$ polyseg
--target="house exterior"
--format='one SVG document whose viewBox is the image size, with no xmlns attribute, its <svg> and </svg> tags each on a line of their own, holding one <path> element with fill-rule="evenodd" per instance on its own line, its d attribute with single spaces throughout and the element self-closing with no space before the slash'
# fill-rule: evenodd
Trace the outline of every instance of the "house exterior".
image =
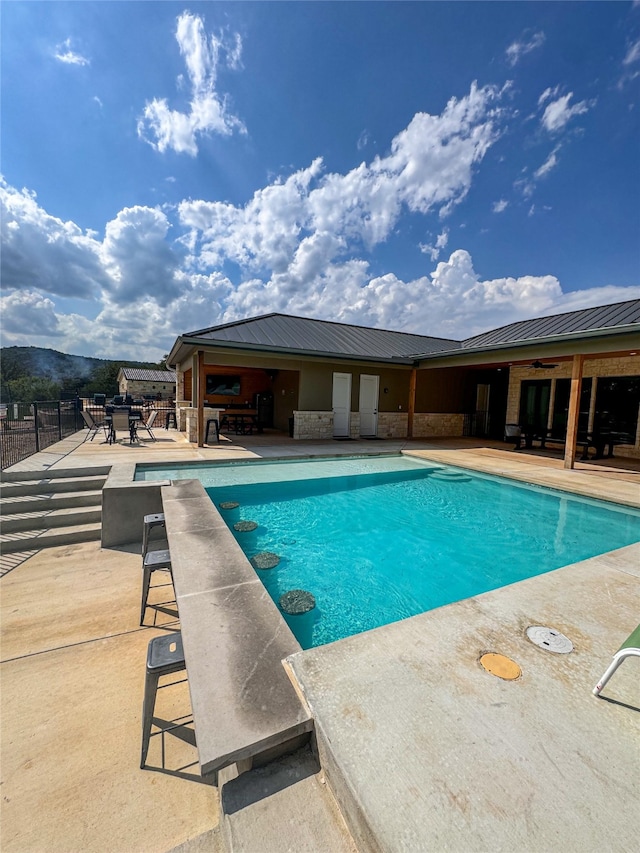
<svg viewBox="0 0 640 853">
<path fill-rule="evenodd" d="M 625 443 L 616 443 L 616 455 L 640 457 L 640 299 L 518 322 L 460 341 L 275 314 L 270 314 L 187 333 L 178 337 L 167 360 L 176 370 L 180 426 L 192 441 L 202 444 L 205 409 L 253 408 L 262 396 L 271 402 L 272 427 L 290 433 L 294 439 L 375 437 L 380 438 L 415 438 L 471 436 L 503 439 L 505 424 L 526 424 L 574 450 L 576 441 L 597 429 L 605 418 L 617 425 Z"/>
<path fill-rule="evenodd" d="M 119 370 L 117 380 L 120 394 L 124 396 L 129 395 L 136 400 L 146 397 L 153 397 L 159 400 L 174 400 L 176 392 L 176 375 L 174 371 L 152 370 L 124 367 Z"/>
</svg>

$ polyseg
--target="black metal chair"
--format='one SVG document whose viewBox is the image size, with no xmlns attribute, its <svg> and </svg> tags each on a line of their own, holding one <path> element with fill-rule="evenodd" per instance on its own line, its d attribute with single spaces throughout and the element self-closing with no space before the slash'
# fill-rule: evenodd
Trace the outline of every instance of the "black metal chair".
<svg viewBox="0 0 640 853">
<path fill-rule="evenodd" d="M 158 571 L 168 571 L 173 582 L 170 551 L 166 549 L 148 551 L 143 554 L 143 578 L 142 583 L 141 606 L 140 625 L 143 626 L 147 605 L 151 579 L 153 572 Z"/>
<path fill-rule="evenodd" d="M 207 444 L 209 443 L 209 434 L 211 425 L 213 425 L 215 432 L 216 438 L 216 442 L 219 443 L 220 441 L 220 426 L 219 422 L 217 418 L 211 418 L 206 420 L 206 425 L 205 438 L 204 443 Z"/>
<path fill-rule="evenodd" d="M 153 638 L 148 645 L 144 697 L 142 715 L 142 743 L 140 768 L 144 768 L 146 762 L 151 734 L 157 690 L 180 682 L 173 681 L 168 684 L 159 685 L 159 678 L 186 670 L 186 666 L 181 635 L 180 631 Z M 159 729 L 160 734 L 182 726 L 175 725 Z"/>
<path fill-rule="evenodd" d="M 165 527 L 165 517 L 164 513 L 155 513 L 145 515 L 143 519 L 143 532 L 142 555 L 144 557 L 149 549 L 149 541 L 151 530 L 156 527 Z"/>
</svg>

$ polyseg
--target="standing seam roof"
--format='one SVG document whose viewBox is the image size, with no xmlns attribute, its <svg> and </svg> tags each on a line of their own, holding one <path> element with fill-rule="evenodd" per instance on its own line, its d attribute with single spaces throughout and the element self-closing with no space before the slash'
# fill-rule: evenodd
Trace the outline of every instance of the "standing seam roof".
<svg viewBox="0 0 640 853">
<path fill-rule="evenodd" d="M 176 377 L 175 372 L 171 371 L 152 370 L 136 368 L 122 368 L 123 375 L 127 379 L 135 381 L 172 382 L 176 382 Z"/>
<path fill-rule="evenodd" d="M 411 358 L 414 354 L 422 352 L 436 352 L 458 348 L 461 342 L 453 340 L 378 329 L 278 314 L 273 314 L 190 333 L 184 337 L 194 337 L 216 341 L 313 352 L 376 358 Z"/>
<path fill-rule="evenodd" d="M 464 340 L 460 345 L 463 349 L 495 345 L 509 342 L 530 340 L 537 338 L 603 329 L 640 323 L 640 299 L 619 303 L 580 310 L 552 316 L 517 322 Z"/>
</svg>

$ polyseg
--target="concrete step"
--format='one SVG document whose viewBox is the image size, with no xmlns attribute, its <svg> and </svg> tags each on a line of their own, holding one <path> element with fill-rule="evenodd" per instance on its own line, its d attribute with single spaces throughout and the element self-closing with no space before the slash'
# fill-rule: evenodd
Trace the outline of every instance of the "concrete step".
<svg viewBox="0 0 640 853">
<path fill-rule="evenodd" d="M 100 475 L 96 476 L 46 479 L 3 482 L 0 488 L 0 495 L 1 499 L 25 496 L 39 495 L 46 496 L 68 492 L 93 491 L 101 489 L 106 480 L 106 476 Z"/>
<path fill-rule="evenodd" d="M 98 476 L 106 476 L 110 473 L 111 465 L 106 466 L 96 466 L 92 467 L 86 466 L 70 469 L 51 469 L 33 470 L 3 471 L 0 480 L 1 483 L 28 481 L 34 481 L 54 479 L 65 479 L 80 478 Z"/>
<path fill-rule="evenodd" d="M 84 508 L 72 507 L 41 512 L 33 512 L 11 515 L 2 515 L 1 530 L 3 534 L 35 530 L 100 523 L 102 513 L 100 504 Z"/>
<path fill-rule="evenodd" d="M 319 765 L 308 746 L 292 754 L 232 778 L 233 772 L 229 769 L 220 772 L 221 808 L 220 827 L 228 853 L 329 853 L 357 853 L 357 848 L 348 830 L 334 798 L 325 783 Z"/>
<path fill-rule="evenodd" d="M 101 534 L 101 523 L 56 528 L 39 531 L 28 531 L 5 534 L 0 535 L 0 547 L 3 554 L 14 553 L 67 545 L 75 543 L 100 540 Z"/>
<path fill-rule="evenodd" d="M 168 853 L 226 853 L 222 836 L 219 827 L 215 827 L 207 832 L 186 841 L 177 846 L 172 848 Z"/>
<path fill-rule="evenodd" d="M 0 516 L 13 515 L 61 509 L 73 507 L 92 507 L 101 506 L 102 491 L 80 491 L 55 494 L 48 496 L 13 496 L 9 498 L 5 494 L 0 501 Z"/>
</svg>

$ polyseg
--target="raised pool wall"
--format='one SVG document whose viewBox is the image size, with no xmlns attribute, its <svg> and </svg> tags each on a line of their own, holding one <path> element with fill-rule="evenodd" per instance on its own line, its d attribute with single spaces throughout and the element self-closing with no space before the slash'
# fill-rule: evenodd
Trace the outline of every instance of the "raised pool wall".
<svg viewBox="0 0 640 853">
<path fill-rule="evenodd" d="M 102 490 L 102 514 L 101 547 L 110 548 L 142 541 L 143 521 L 144 515 L 162 512 L 162 504 L 161 489 L 163 485 L 170 485 L 170 480 L 154 481 L 134 481 L 136 463 L 123 463 L 113 465 Z"/>
<path fill-rule="evenodd" d="M 135 481 L 135 464 L 114 465 L 103 490 L 102 548 L 142 542 L 143 515 L 163 511 L 172 564 L 172 572 L 188 669 L 192 709 L 198 735 L 198 751 L 202 773 L 217 782 L 219 770 L 233 767 L 238 774 L 300 748 L 310 740 L 314 722 L 281 663 L 284 659 L 302 649 L 200 481 L 196 479 Z"/>
</svg>

